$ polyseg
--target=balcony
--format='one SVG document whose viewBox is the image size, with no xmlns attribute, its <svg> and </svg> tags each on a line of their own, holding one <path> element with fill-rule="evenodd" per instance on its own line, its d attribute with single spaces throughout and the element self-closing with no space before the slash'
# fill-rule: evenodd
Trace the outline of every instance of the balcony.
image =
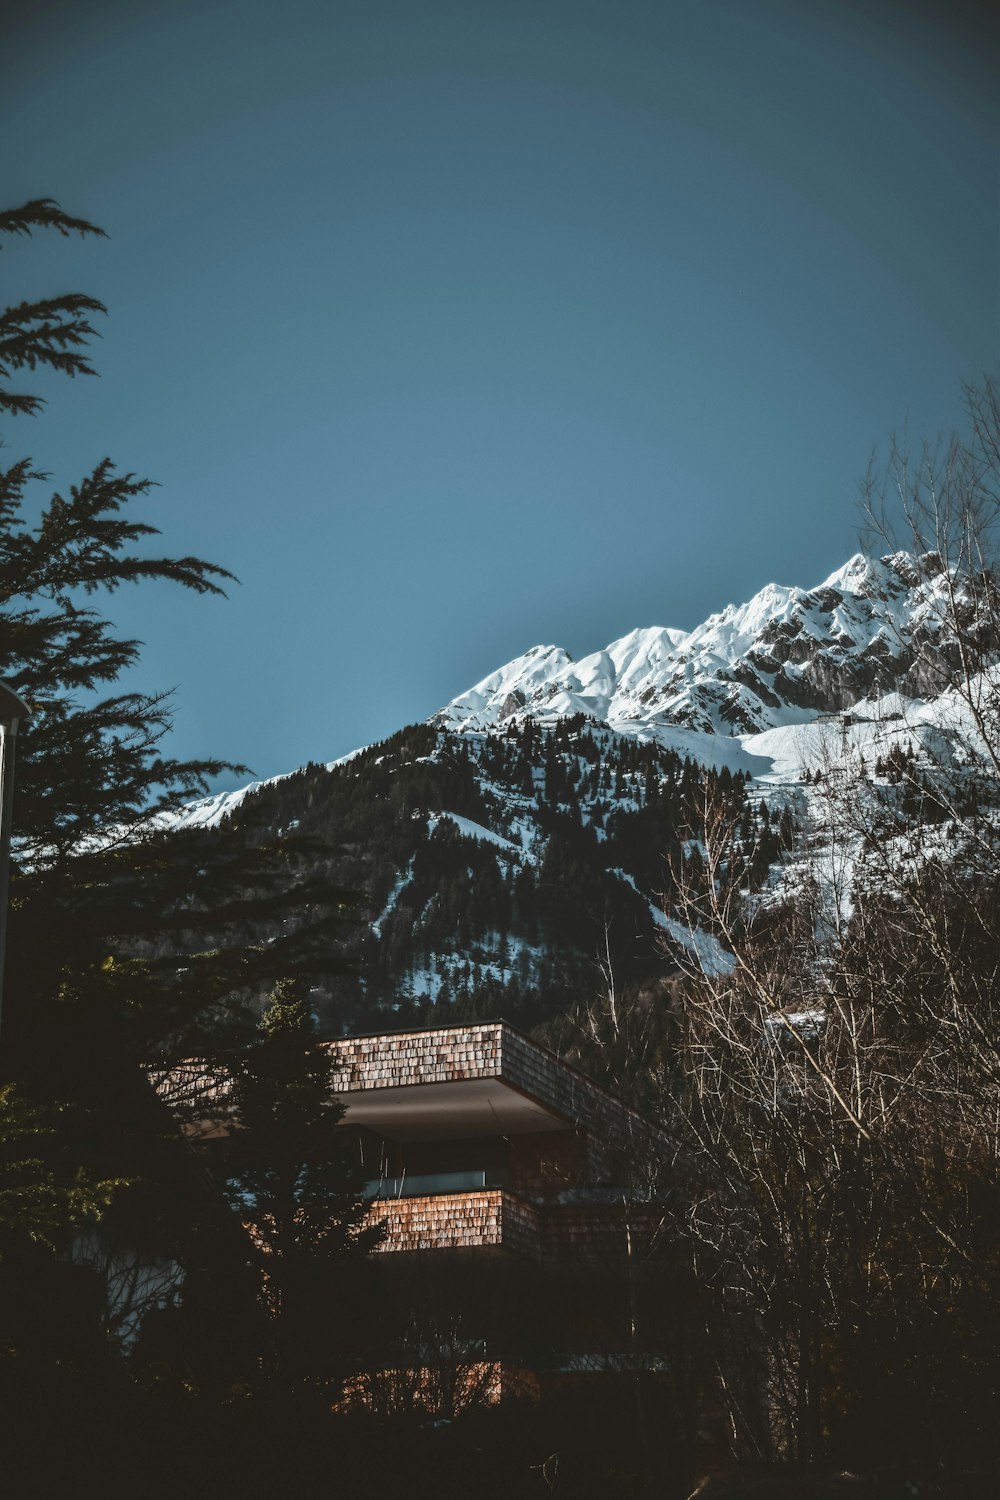
<svg viewBox="0 0 1000 1500">
<path fill-rule="evenodd" d="M 439 1190 L 416 1196 L 379 1197 L 371 1203 L 371 1220 L 385 1224 L 386 1236 L 377 1249 L 386 1252 L 492 1247 L 538 1259 L 541 1246 L 539 1218 L 532 1206 L 502 1188 L 481 1186 L 469 1190 Z M 458 1178 L 467 1174 L 443 1174 Z"/>
</svg>

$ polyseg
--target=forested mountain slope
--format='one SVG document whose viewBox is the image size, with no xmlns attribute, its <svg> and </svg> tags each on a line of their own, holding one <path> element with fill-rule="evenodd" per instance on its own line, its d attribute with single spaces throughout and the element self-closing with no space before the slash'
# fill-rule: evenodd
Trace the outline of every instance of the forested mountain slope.
<svg viewBox="0 0 1000 1500">
<path fill-rule="evenodd" d="M 671 884 L 670 862 L 697 826 L 706 797 L 720 797 L 743 822 L 748 848 L 756 849 L 761 877 L 790 833 L 789 819 L 772 821 L 768 807 L 747 800 L 743 774 L 705 769 L 669 750 L 628 737 L 575 716 L 541 729 L 530 717 L 498 734 L 469 734 L 431 725 L 413 726 L 334 767 L 312 766 L 254 789 L 228 816 L 296 836 L 320 837 L 339 850 L 329 867 L 335 881 L 365 892 L 367 911 L 347 942 L 358 976 L 320 980 L 313 995 L 327 1029 L 400 1025 L 439 1016 L 505 1016 L 529 1026 L 594 988 L 598 959 L 609 950 L 622 981 L 639 981 L 663 970 L 662 940 L 671 938 L 661 906 Z"/>
</svg>

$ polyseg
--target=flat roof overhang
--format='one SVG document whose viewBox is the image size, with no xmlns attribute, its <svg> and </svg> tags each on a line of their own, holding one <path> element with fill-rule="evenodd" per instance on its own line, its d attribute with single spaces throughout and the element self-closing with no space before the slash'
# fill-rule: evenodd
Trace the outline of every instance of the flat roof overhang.
<svg viewBox="0 0 1000 1500">
<path fill-rule="evenodd" d="M 346 1107 L 345 1124 L 363 1126 L 384 1137 L 399 1142 L 486 1137 L 566 1131 L 574 1128 L 564 1117 L 517 1090 L 497 1076 L 473 1079 L 348 1091 L 340 1096 Z"/>
</svg>

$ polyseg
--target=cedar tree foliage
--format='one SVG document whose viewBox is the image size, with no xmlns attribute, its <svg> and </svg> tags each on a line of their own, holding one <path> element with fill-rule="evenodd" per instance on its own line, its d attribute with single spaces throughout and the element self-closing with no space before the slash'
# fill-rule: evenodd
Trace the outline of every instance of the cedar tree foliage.
<svg viewBox="0 0 1000 1500">
<path fill-rule="evenodd" d="M 100 1185 L 150 1176 L 148 1141 L 165 1127 L 149 1097 L 139 1064 L 188 1050 L 209 1031 L 235 1047 L 234 1016 L 286 974 L 307 973 L 321 952 L 325 967 L 352 898 L 327 880 L 322 850 L 313 843 L 268 839 L 246 822 L 238 829 L 165 829 L 164 820 L 222 770 L 245 770 L 219 760 L 174 760 L 161 748 L 172 717 L 164 693 L 114 692 L 114 683 L 139 660 L 140 642 L 119 635 L 99 604 L 123 584 L 166 581 L 199 594 L 220 594 L 233 575 L 200 557 L 160 555 L 151 546 L 159 530 L 132 510 L 151 491 L 151 481 L 121 472 L 106 458 L 69 490 L 39 498 L 46 475 L 27 458 L 0 466 L 0 674 L 28 704 L 33 717 L 18 742 L 11 902 L 0 1075 L 18 1088 L 4 1097 L 22 1127 L 37 1107 L 51 1124 L 34 1132 L 39 1184 L 46 1184 L 44 1223 L 23 1232 L 56 1246 L 52 1184 L 63 1182 L 63 1235 L 108 1194 Z M 85 351 L 103 307 L 96 299 L 75 293 L 20 304 L 0 314 L 0 412 L 34 416 L 43 404 L 37 396 L 8 388 L 19 373 L 46 367 L 72 376 L 94 373 Z M 0 214 L 0 238 L 52 228 L 63 235 L 102 235 L 92 223 L 69 217 L 49 198 Z"/>
</svg>

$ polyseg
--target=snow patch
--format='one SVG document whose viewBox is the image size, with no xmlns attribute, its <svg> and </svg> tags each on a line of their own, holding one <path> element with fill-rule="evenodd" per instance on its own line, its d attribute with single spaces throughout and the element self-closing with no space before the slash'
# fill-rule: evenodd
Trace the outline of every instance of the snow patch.
<svg viewBox="0 0 1000 1500">
<path fill-rule="evenodd" d="M 643 895 L 632 876 L 621 868 L 614 868 L 610 872 L 627 884 L 646 901 L 655 923 L 667 932 L 671 938 L 696 957 L 703 973 L 710 977 L 717 977 L 734 972 L 736 965 L 733 955 L 723 948 L 714 935 L 668 918 L 656 902 Z"/>
<path fill-rule="evenodd" d="M 457 829 L 460 836 L 482 842 L 488 842 L 512 852 L 520 853 L 520 847 L 488 828 L 472 820 L 450 812 L 443 812 L 439 814 L 432 814 L 428 819 L 428 831 L 433 832 L 434 828 L 443 820 L 451 822 Z"/>
</svg>

